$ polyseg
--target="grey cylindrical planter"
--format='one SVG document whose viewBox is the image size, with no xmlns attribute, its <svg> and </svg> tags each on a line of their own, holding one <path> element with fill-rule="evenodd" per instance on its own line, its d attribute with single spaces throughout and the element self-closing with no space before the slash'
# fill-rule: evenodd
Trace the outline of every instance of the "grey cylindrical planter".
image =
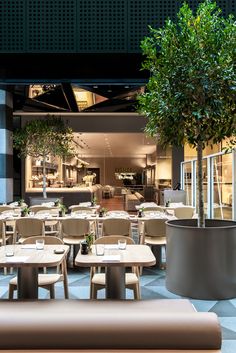
<svg viewBox="0 0 236 353">
<path fill-rule="evenodd" d="M 167 267 L 166 274 L 166 288 L 170 291 L 180 295 L 198 299 L 212 300 L 233 298 L 236 297 L 236 222 L 232 221 L 216 220 L 206 220 L 206 228 L 197 228 L 197 220 L 193 219 L 184 219 L 178 220 L 167 221 L 167 256 L 166 263 Z"/>
</svg>

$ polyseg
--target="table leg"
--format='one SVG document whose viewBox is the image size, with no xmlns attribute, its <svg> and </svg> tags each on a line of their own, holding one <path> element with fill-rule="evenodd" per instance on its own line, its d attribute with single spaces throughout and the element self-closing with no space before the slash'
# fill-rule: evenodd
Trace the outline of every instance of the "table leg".
<svg viewBox="0 0 236 353">
<path fill-rule="evenodd" d="M 109 299 L 125 299 L 125 267 L 117 266 L 108 266 L 106 269 L 106 298 Z"/>
<path fill-rule="evenodd" d="M 32 267 L 21 267 L 23 268 L 18 268 L 18 299 L 38 299 L 38 268 Z"/>
</svg>

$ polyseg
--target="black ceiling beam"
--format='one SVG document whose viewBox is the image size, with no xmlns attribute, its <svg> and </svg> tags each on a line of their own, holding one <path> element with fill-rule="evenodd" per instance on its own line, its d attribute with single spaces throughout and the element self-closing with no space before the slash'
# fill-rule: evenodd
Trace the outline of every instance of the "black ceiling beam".
<svg viewBox="0 0 236 353">
<path fill-rule="evenodd" d="M 61 85 L 66 99 L 71 111 L 73 112 L 77 112 L 79 111 L 77 103 L 75 97 L 72 87 L 70 83 L 62 83 Z"/>
<path fill-rule="evenodd" d="M 111 54 L 99 54 L 95 53 L 87 54 L 56 54 L 52 53 L 44 54 L 40 53 L 28 54 L 24 54 L 10 53 L 6 54 L 0 53 L 0 84 L 3 85 L 7 83 L 12 84 L 53 83 L 70 82 L 86 84 L 91 84 L 99 82 L 104 83 L 112 83 L 141 85 L 146 82 L 149 76 L 148 71 L 140 70 L 143 58 L 141 54 L 121 54 L 117 53 Z"/>
</svg>

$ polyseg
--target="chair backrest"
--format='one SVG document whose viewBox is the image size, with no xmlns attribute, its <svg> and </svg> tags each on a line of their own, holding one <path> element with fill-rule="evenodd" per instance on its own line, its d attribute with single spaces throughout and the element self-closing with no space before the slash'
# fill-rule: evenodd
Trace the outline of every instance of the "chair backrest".
<svg viewBox="0 0 236 353">
<path fill-rule="evenodd" d="M 3 237 L 4 232 L 5 234 L 5 224 L 2 219 L 1 221 L 0 219 L 0 239 L 4 238 Z"/>
<path fill-rule="evenodd" d="M 17 219 L 15 225 L 15 230 L 21 237 L 26 238 L 24 237 L 39 236 L 44 236 L 45 232 L 44 231 L 44 224 L 43 220 L 38 219 L 34 218 L 30 218 L 26 217 L 26 218 Z"/>
<path fill-rule="evenodd" d="M 62 240 L 60 238 L 52 236 L 44 236 L 44 243 L 50 245 L 59 245 L 64 244 Z M 34 236 L 24 239 L 23 242 L 25 244 L 33 244 L 37 241 L 35 240 L 41 239 L 41 236 Z"/>
<path fill-rule="evenodd" d="M 164 214 L 164 209 L 161 207 L 157 206 L 155 207 L 144 207 L 143 212 L 163 212 Z"/>
<path fill-rule="evenodd" d="M 118 235 L 131 236 L 131 224 L 130 220 L 126 219 L 118 218 L 111 218 L 103 220 L 102 230 L 102 234 L 103 236 L 112 235 Z"/>
<path fill-rule="evenodd" d="M 80 205 L 76 206 L 77 205 L 73 206 L 70 207 L 71 213 L 94 213 L 95 211 L 95 210 L 87 206 L 78 206 Z"/>
<path fill-rule="evenodd" d="M 29 211 L 31 212 L 38 213 L 39 211 L 43 211 L 51 213 L 50 212 L 50 211 L 52 208 L 48 206 L 36 205 L 32 205 L 34 206 L 30 206 Z"/>
<path fill-rule="evenodd" d="M 232 220 L 232 207 L 228 206 L 218 206 L 220 207 L 216 207 L 213 209 L 214 213 L 214 218 L 219 219 L 225 219 Z"/>
<path fill-rule="evenodd" d="M 191 219 L 193 217 L 194 213 L 194 209 L 195 208 L 186 206 L 184 207 L 178 207 L 174 209 L 174 213 L 175 217 L 182 219 Z"/>
<path fill-rule="evenodd" d="M 166 234 L 166 226 L 165 221 L 166 223 L 167 219 L 150 219 L 144 221 L 144 234 L 148 236 L 165 236 Z"/>
<path fill-rule="evenodd" d="M 38 215 L 47 213 L 53 216 L 54 214 L 54 216 L 58 216 L 59 214 L 59 208 L 50 208 L 43 210 L 39 210 L 34 213 Z"/>
<path fill-rule="evenodd" d="M 135 244 L 134 240 L 130 237 L 118 235 L 109 235 L 107 236 L 103 236 L 95 240 L 94 244 L 118 244 L 118 240 L 125 239 L 128 245 L 129 244 Z"/>
<path fill-rule="evenodd" d="M 14 212 L 14 208 L 10 206 L 6 205 L 0 205 L 0 214 L 3 212 L 7 211 L 12 212 Z"/>
<path fill-rule="evenodd" d="M 128 218 L 129 214 L 127 211 L 121 210 L 111 210 L 106 213 L 107 216 L 117 215 L 121 215 L 126 217 L 127 216 Z"/>
<path fill-rule="evenodd" d="M 82 236 L 89 233 L 90 231 L 90 224 L 89 220 L 83 219 L 78 219 L 70 218 L 72 219 L 68 219 L 62 220 L 61 224 L 61 228 L 62 236 Z"/>
</svg>

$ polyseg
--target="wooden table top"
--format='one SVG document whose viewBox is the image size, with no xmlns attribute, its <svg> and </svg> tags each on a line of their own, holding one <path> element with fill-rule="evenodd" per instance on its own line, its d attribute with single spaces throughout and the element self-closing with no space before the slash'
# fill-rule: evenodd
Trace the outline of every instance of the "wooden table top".
<svg viewBox="0 0 236 353">
<path fill-rule="evenodd" d="M 146 245 L 127 245 L 125 250 L 114 249 L 108 248 L 108 243 L 105 246 L 105 252 L 104 256 L 97 256 L 95 252 L 95 245 L 92 246 L 92 252 L 87 255 L 82 255 L 80 251 L 75 258 L 75 264 L 82 267 L 97 266 L 120 266 L 124 267 L 137 266 L 151 266 L 156 264 L 156 260 L 150 248 Z M 119 257 L 119 259 L 116 258 Z"/>
<path fill-rule="evenodd" d="M 44 250 L 37 250 L 36 248 L 32 248 L 35 244 L 22 244 L 20 245 L 8 245 L 0 247 L 0 267 L 53 267 L 59 265 L 69 250 L 69 246 L 65 245 L 44 245 Z M 6 248 L 10 249 L 14 248 L 14 256 L 6 256 Z M 64 249 L 64 253 L 60 254 L 55 254 L 53 250 Z M 25 248 L 31 246 L 31 248 Z"/>
</svg>

